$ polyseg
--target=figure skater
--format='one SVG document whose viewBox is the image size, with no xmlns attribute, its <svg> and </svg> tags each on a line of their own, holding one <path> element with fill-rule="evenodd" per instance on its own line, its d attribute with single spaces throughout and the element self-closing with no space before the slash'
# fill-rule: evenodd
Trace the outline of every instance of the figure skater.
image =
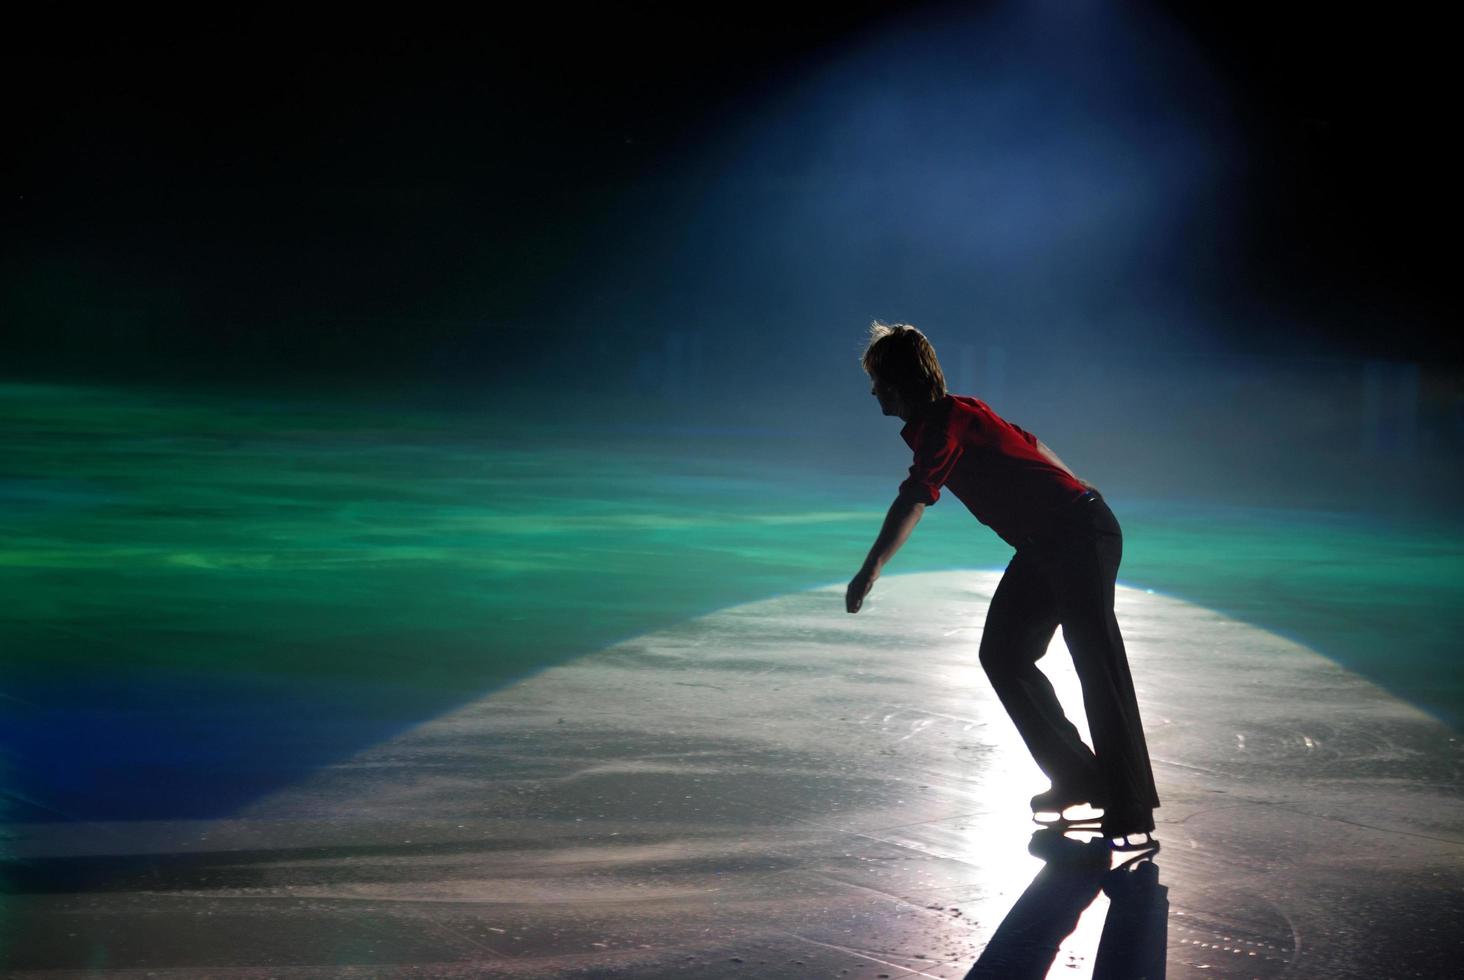
<svg viewBox="0 0 1464 980">
<path fill-rule="evenodd" d="M 1122 554 L 1121 527 L 1097 490 L 1077 477 L 1041 440 L 1002 418 L 976 398 L 949 394 L 934 348 L 919 330 L 907 325 L 874 323 L 862 363 L 883 413 L 905 421 L 901 434 L 915 457 L 865 562 L 846 588 L 846 611 L 856 614 L 881 571 L 944 488 L 1016 550 L 989 605 L 980 647 L 980 662 L 1036 762 L 1051 781 L 1051 788 L 1031 799 L 1035 819 L 1060 826 L 1075 826 L 1062 811 L 1083 803 L 1104 811 L 1097 825 L 1113 847 L 1124 850 L 1155 847 L 1153 813 L 1159 803 L 1124 646 L 1114 612 L 1115 581 Z M 1090 750 L 1065 714 L 1048 679 L 1037 667 L 1059 625 L 1076 667 L 1093 744 Z M 1043 813 L 1057 813 L 1055 820 L 1040 820 Z"/>
</svg>

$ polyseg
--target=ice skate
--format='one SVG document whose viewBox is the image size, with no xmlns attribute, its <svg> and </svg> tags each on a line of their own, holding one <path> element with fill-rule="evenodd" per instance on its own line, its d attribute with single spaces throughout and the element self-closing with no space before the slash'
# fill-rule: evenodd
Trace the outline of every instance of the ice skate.
<svg viewBox="0 0 1464 980">
<path fill-rule="evenodd" d="M 1151 810 L 1142 810 L 1135 813 L 1106 815 L 1100 822 L 1099 829 L 1114 851 L 1139 854 L 1146 852 L 1157 852 L 1160 846 L 1156 834 Z"/>
<path fill-rule="evenodd" d="M 1103 814 L 1102 805 L 1094 800 L 1096 793 L 1054 785 L 1051 789 L 1035 796 L 1030 801 L 1033 814 L 1033 821 L 1043 827 L 1060 830 L 1079 829 L 1100 830 Z"/>
</svg>

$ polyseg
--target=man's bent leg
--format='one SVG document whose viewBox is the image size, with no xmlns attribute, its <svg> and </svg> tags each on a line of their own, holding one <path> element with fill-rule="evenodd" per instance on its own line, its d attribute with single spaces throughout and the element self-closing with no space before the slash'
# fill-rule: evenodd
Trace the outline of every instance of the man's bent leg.
<svg viewBox="0 0 1464 980">
<path fill-rule="evenodd" d="M 1065 714 L 1051 684 L 1035 663 L 1043 656 L 1055 632 L 1059 620 L 1057 600 L 1045 576 L 1031 557 L 1019 551 L 1009 564 L 990 603 L 980 646 L 980 661 L 1000 699 L 1038 765 L 1058 789 L 1080 792 L 1095 790 L 1099 773 L 1094 755 Z"/>
</svg>

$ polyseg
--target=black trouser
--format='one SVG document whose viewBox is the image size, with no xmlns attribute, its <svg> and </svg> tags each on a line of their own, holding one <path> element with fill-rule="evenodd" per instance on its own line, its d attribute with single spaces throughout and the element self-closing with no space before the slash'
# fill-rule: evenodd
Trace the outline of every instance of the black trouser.
<svg viewBox="0 0 1464 980">
<path fill-rule="evenodd" d="M 1093 793 L 1092 802 L 1105 807 L 1105 827 L 1120 833 L 1152 830 L 1152 809 L 1159 804 L 1125 650 L 1113 609 L 1115 581 L 1122 554 L 1122 529 L 1099 495 L 1091 493 L 1063 510 L 1049 532 L 1029 540 L 1017 549 L 991 601 L 980 648 L 980 661 L 1037 763 L 1056 785 Z M 1065 714 L 1048 679 L 1036 666 L 1060 624 L 1081 684 L 1093 748 L 1089 749 Z"/>
</svg>

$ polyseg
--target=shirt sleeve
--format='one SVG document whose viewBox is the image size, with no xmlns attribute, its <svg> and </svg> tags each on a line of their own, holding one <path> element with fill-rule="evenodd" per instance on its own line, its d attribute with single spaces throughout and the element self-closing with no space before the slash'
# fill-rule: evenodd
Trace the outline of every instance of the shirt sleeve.
<svg viewBox="0 0 1464 980">
<path fill-rule="evenodd" d="M 950 475 L 961 455 L 962 449 L 961 444 L 946 432 L 937 430 L 926 434 L 917 447 L 907 478 L 900 484 L 898 496 L 903 499 L 928 505 L 933 504 L 939 499 L 940 490 Z"/>
</svg>

